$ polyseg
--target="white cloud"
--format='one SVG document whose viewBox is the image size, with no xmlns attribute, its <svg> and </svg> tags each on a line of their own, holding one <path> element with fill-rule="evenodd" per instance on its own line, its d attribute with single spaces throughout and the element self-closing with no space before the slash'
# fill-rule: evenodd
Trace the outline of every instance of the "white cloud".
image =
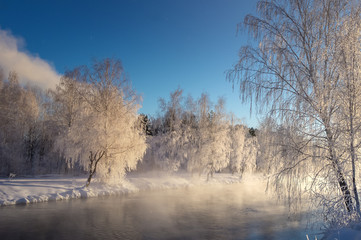
<svg viewBox="0 0 361 240">
<path fill-rule="evenodd" d="M 0 65 L 3 69 L 6 77 L 10 71 L 14 71 L 18 74 L 20 83 L 30 83 L 38 86 L 44 89 L 54 88 L 60 79 L 60 75 L 44 60 L 43 60 L 37 56 L 32 56 L 26 53 L 19 50 L 19 47 L 22 42 L 22 40 L 14 37 L 10 32 L 6 31 L 0 29 Z"/>
</svg>

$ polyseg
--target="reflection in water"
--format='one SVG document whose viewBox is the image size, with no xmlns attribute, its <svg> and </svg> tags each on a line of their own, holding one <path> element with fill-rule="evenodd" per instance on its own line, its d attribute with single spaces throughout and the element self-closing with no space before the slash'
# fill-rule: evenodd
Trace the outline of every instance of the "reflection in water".
<svg viewBox="0 0 361 240">
<path fill-rule="evenodd" d="M 297 221 L 290 222 L 286 209 L 267 200 L 262 190 L 255 188 L 247 188 L 241 184 L 236 185 L 199 187 L 180 190 L 173 190 L 146 192 L 120 197 L 113 197 L 34 204 L 26 206 L 0 207 L 0 233 L 1 239 L 305 239 L 304 226 Z"/>
</svg>

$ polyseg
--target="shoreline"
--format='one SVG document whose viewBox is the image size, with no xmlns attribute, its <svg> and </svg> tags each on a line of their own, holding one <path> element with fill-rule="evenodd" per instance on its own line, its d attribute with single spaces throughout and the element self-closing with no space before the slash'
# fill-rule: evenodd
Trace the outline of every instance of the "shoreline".
<svg viewBox="0 0 361 240">
<path fill-rule="evenodd" d="M 205 176 L 194 178 L 187 174 L 175 174 L 171 175 L 148 173 L 134 173 L 125 178 L 122 183 L 115 185 L 109 185 L 95 181 L 91 183 L 89 187 L 85 187 L 86 176 L 79 177 L 75 177 L 63 175 L 46 175 L 22 178 L 22 177 L 10 179 L 6 178 L 0 179 L 0 207 L 5 206 L 21 205 L 54 201 L 85 198 L 93 198 L 103 196 L 120 196 L 141 191 L 152 190 L 157 190 L 176 189 L 186 187 L 203 186 L 229 184 L 234 184 L 256 179 L 261 180 L 260 176 L 254 175 L 249 175 L 241 177 L 238 175 L 233 175 L 229 173 L 217 173 L 211 180 L 207 181 Z"/>
</svg>

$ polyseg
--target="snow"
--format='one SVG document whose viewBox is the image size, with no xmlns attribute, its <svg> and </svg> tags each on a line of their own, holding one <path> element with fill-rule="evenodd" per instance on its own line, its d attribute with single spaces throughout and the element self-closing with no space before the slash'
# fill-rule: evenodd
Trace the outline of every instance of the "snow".
<svg viewBox="0 0 361 240">
<path fill-rule="evenodd" d="M 335 231 L 334 231 L 325 238 L 325 240 L 357 240 L 361 239 L 361 231 L 359 230 L 348 228 L 342 228 L 342 229 Z"/>
<path fill-rule="evenodd" d="M 244 175 L 242 178 L 238 175 L 234 175 L 226 173 L 216 173 L 213 178 L 207 181 L 206 176 L 198 177 L 193 177 L 188 173 L 167 175 L 163 173 L 153 172 L 144 174 L 130 174 L 122 184 L 116 185 L 108 185 L 93 181 L 88 188 L 85 187 L 86 177 L 72 177 L 60 175 L 46 175 L 24 178 L 17 177 L 13 179 L 3 178 L 0 179 L 0 206 L 4 206 L 20 204 L 26 204 L 84 198 L 103 196 L 119 196 L 140 191 L 169 189 L 182 188 L 210 185 L 218 186 L 224 184 L 234 184 L 244 182 L 250 183 L 250 187 L 254 187 L 258 188 L 257 184 L 264 182 L 262 176 L 258 175 Z M 335 231 L 327 233 L 325 239 L 329 240 L 356 239 L 361 239 L 361 226 L 354 228 L 345 228 Z"/>
<path fill-rule="evenodd" d="M 28 178 L 0 179 L 0 206 L 36 203 L 40 202 L 53 201 L 92 197 L 112 195 L 121 195 L 146 190 L 154 190 L 178 188 L 214 184 L 227 184 L 240 183 L 242 180 L 239 175 L 223 174 L 215 174 L 213 179 L 206 181 L 206 177 L 192 177 L 188 174 L 167 175 L 156 173 L 150 173 L 146 174 L 133 174 L 127 177 L 127 180 L 118 185 L 108 185 L 97 182 L 92 182 L 88 188 L 85 187 L 86 177 L 71 177 L 59 175 L 47 175 Z M 256 176 L 250 176 L 247 178 L 255 178 Z"/>
</svg>

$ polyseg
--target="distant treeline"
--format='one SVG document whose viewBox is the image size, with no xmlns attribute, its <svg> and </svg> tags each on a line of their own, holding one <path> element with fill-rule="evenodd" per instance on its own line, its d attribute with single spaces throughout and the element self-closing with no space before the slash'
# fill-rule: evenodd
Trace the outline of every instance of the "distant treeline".
<svg viewBox="0 0 361 240">
<path fill-rule="evenodd" d="M 89 174 L 90 178 L 94 175 L 105 181 L 122 180 L 127 171 L 138 169 L 144 171 L 156 169 L 169 172 L 184 171 L 211 176 L 216 171 L 226 170 L 235 173 L 256 170 L 259 151 L 256 129 L 248 129 L 233 115 L 226 112 L 222 98 L 213 106 L 208 95 L 204 93 L 195 101 L 191 96 L 183 97 L 181 88 L 172 92 L 168 101 L 160 99 L 160 115 L 155 117 L 138 114 L 140 106 L 139 98 L 124 75 L 121 61 L 113 59 L 106 59 L 94 63 L 90 68 L 83 66 L 67 72 L 62 76 L 56 89 L 45 91 L 37 87 L 29 85 L 24 86 L 19 84 L 19 77 L 15 71 L 11 72 L 7 78 L 0 73 L 0 175 L 7 176 L 11 173 L 21 175 L 48 174 L 52 173 L 65 174 Z"/>
</svg>

